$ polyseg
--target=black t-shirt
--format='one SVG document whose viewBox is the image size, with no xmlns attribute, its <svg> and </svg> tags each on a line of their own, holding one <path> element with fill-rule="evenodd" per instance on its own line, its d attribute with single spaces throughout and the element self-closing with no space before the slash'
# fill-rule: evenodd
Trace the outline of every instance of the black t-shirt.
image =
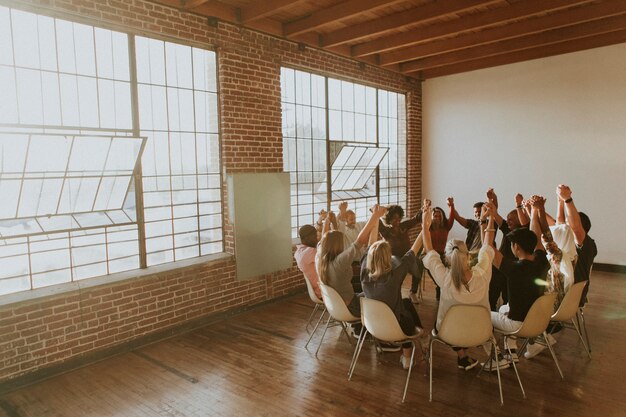
<svg viewBox="0 0 626 417">
<path fill-rule="evenodd" d="M 545 290 L 545 280 L 546 274 L 550 266 L 546 256 L 546 252 L 542 250 L 536 250 L 533 254 L 534 260 L 516 260 L 509 258 L 503 258 L 499 270 L 505 274 L 507 280 L 509 304 L 510 308 L 508 316 L 511 320 L 524 321 L 529 310 L 534 302 Z"/>
<path fill-rule="evenodd" d="M 511 231 L 506 221 L 503 221 L 499 227 L 503 234 L 499 250 L 502 254 L 505 259 L 514 260 L 516 259 L 512 251 L 511 247 L 511 243 L 509 239 L 505 236 Z"/>
<path fill-rule="evenodd" d="M 597 247 L 594 240 L 587 234 L 581 246 L 576 247 L 578 258 L 575 268 L 574 273 L 575 282 L 589 281 L 590 272 L 597 252 Z"/>
</svg>

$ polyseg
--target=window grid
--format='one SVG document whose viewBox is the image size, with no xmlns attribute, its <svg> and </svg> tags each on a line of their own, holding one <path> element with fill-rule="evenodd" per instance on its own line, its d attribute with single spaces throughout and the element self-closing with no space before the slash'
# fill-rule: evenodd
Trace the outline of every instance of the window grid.
<svg viewBox="0 0 626 417">
<path fill-rule="evenodd" d="M 16 236 L 0 236 L 0 295 L 134 269 L 146 264 L 139 240 L 140 230 L 137 219 L 158 222 L 165 209 L 172 233 L 168 237 L 174 260 L 223 251 L 221 184 L 217 108 L 216 58 L 214 52 L 166 42 L 171 50 L 192 54 L 192 77 L 180 82 L 175 71 L 161 83 L 169 102 L 183 96 L 190 99 L 177 101 L 173 109 L 179 122 L 185 118 L 184 110 L 191 104 L 193 124 L 171 130 L 171 120 L 166 117 L 167 125 L 164 130 L 145 125 L 141 106 L 134 114 L 133 96 L 142 104 L 140 77 L 144 69 L 134 45 L 146 38 L 7 8 L 0 7 L 0 133 L 10 135 L 65 135 L 78 137 L 87 135 L 131 138 L 143 131 L 165 135 L 166 139 L 162 145 L 168 158 L 166 175 L 143 175 L 139 183 L 145 191 L 136 199 L 132 180 L 127 190 L 123 209 L 90 212 L 83 201 L 86 212 L 72 212 L 70 229 L 41 229 L 37 236 L 29 232 Z M 168 204 L 142 204 L 156 191 L 168 190 Z M 0 158 L 0 195 L 4 193 L 2 179 L 12 179 L 13 172 L 6 171 Z M 30 225 L 51 225 L 53 217 L 33 216 Z M 144 153 L 138 172 L 150 173 L 150 163 Z M 164 56 L 164 64 L 180 69 L 179 61 Z M 76 175 L 84 181 L 95 181 L 87 171 Z M 183 146 L 182 136 L 192 137 L 191 148 Z M 97 216 L 107 224 L 93 226 Z M 183 159 L 190 148 L 193 162 Z M 95 192 L 100 192 L 104 179 L 100 181 Z M 96 201 L 89 200 L 92 209 L 97 208 Z M 159 83 L 143 83 L 150 87 Z M 81 196 L 81 187 L 74 196 Z M 28 201 L 38 201 L 36 195 Z"/>
<path fill-rule="evenodd" d="M 382 204 L 406 204 L 406 131 L 404 95 L 377 89 L 349 82 L 320 76 L 282 67 L 281 72 L 281 98 L 283 113 L 283 169 L 291 175 L 292 237 L 297 237 L 297 229 L 305 224 L 313 224 L 320 210 L 336 206 L 341 201 L 347 201 L 359 220 L 367 219 L 370 207 L 378 201 Z M 337 157 L 344 146 L 367 146 L 389 149 L 379 166 L 380 186 L 375 172 L 369 177 L 364 188 L 360 190 L 327 190 L 327 183 L 335 173 L 325 164 L 319 170 L 311 170 L 307 163 L 311 157 L 316 160 L 314 145 L 317 140 L 329 149 L 331 163 Z M 298 83 L 298 76 L 302 79 L 308 76 L 327 80 L 327 105 L 309 108 L 325 113 L 328 123 L 328 134 L 324 137 L 314 138 L 305 134 L 311 119 L 296 111 L 298 90 L 301 96 L 309 98 L 316 94 L 312 83 Z M 398 103 L 389 106 L 390 96 Z M 305 85 L 310 88 L 308 93 L 301 91 Z M 385 100 L 384 106 L 380 102 L 381 98 Z M 394 133 L 390 134 L 390 124 Z M 324 162 L 325 158 L 316 158 Z"/>
</svg>

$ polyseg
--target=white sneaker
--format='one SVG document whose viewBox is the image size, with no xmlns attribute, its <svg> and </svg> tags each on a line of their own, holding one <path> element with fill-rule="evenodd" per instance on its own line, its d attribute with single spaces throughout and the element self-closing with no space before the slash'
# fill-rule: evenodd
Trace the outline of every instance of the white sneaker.
<svg viewBox="0 0 626 417">
<path fill-rule="evenodd" d="M 501 370 L 509 368 L 510 365 L 508 360 L 504 358 L 499 358 L 497 365 L 495 360 L 491 359 L 487 362 L 485 363 L 481 363 L 481 365 L 485 371 L 497 371 L 498 367 Z"/>
<path fill-rule="evenodd" d="M 524 356 L 526 359 L 530 359 L 536 356 L 548 347 L 541 343 L 537 342 L 536 343 L 528 345 Z M 556 339 L 552 335 L 548 334 L 546 340 L 542 340 L 543 343 L 547 342 L 551 346 L 557 343 Z"/>
<path fill-rule="evenodd" d="M 415 326 L 415 332 L 414 336 L 419 338 L 420 337 L 423 335 L 424 331 L 423 329 L 417 326 Z"/>
<path fill-rule="evenodd" d="M 403 369 L 408 370 L 410 365 L 410 361 L 411 359 L 410 357 L 406 357 L 403 355 L 401 355 L 400 358 L 400 364 L 402 365 Z M 415 366 L 417 361 L 414 360 L 413 364 L 413 368 Z"/>
</svg>

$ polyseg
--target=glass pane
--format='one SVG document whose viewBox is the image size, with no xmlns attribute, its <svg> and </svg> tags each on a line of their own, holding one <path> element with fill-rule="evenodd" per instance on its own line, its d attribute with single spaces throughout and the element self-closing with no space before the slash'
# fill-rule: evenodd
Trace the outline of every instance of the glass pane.
<svg viewBox="0 0 626 417">
<path fill-rule="evenodd" d="M 33 14 L 24 12 L 17 10 L 12 10 L 12 22 L 15 62 L 16 66 L 32 68 L 40 68 L 37 22 L 37 16 Z"/>
<path fill-rule="evenodd" d="M 43 123 L 47 125 L 62 126 L 61 111 L 61 103 L 59 87 L 59 79 L 57 73 L 41 72 L 42 83 L 43 105 Z"/>
<path fill-rule="evenodd" d="M 38 36 L 40 63 L 41 69 L 52 71 L 57 71 L 57 62 L 56 39 L 54 19 L 46 16 L 38 16 Z"/>
<path fill-rule="evenodd" d="M 0 97 L 3 97 L 0 101 L 0 123 L 17 123 L 18 121 L 17 91 L 15 79 L 15 73 L 13 68 L 5 67 L 0 65 Z"/>
<path fill-rule="evenodd" d="M 93 31 L 93 27 L 80 24 L 74 23 L 74 37 L 75 47 L 76 65 L 77 73 L 83 75 L 94 76 L 96 75 L 95 68 L 95 57 Z"/>
<path fill-rule="evenodd" d="M 72 142 L 72 138 L 64 136 L 54 136 L 32 135 L 30 141 L 26 166 L 26 172 L 35 173 L 62 173 L 66 170 L 70 147 Z"/>
<path fill-rule="evenodd" d="M 42 90 L 40 73 L 35 70 L 21 69 L 16 69 L 17 81 L 19 121 L 23 124 L 39 124 L 43 123 L 43 113 Z"/>
<path fill-rule="evenodd" d="M 13 53 L 11 27 L 11 19 L 9 9 L 4 7 L 0 7 L 0 64 L 13 65 Z"/>
<path fill-rule="evenodd" d="M 74 44 L 74 33 L 72 23 L 62 20 L 56 20 L 56 30 L 59 71 L 76 74 L 76 64 Z"/>
</svg>

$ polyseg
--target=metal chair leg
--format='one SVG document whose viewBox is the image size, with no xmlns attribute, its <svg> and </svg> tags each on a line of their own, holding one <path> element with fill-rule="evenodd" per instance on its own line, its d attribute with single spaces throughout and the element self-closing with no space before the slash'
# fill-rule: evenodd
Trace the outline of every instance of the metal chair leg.
<svg viewBox="0 0 626 417">
<path fill-rule="evenodd" d="M 307 332 L 308 332 L 311 322 L 312 319 L 314 315 L 318 310 L 320 306 L 320 304 L 315 304 L 314 308 L 309 317 L 307 323 L 306 328 Z"/>
<path fill-rule="evenodd" d="M 543 335 L 544 339 L 546 342 L 547 347 L 548 347 L 552 356 L 556 366 L 561 377 L 561 379 L 564 379 L 564 376 L 560 367 L 558 360 L 552 347 L 550 343 L 548 341 L 547 334 L 544 330 Z"/>
<path fill-rule="evenodd" d="M 432 402 L 432 382 L 433 374 L 432 370 L 433 364 L 433 343 L 435 339 L 431 337 L 431 340 L 429 344 L 429 394 L 429 401 Z"/>
<path fill-rule="evenodd" d="M 327 320 L 325 328 L 320 340 L 319 344 L 315 353 L 315 356 L 317 356 L 320 348 L 321 346 L 327 330 L 329 326 L 331 319 L 332 321 L 332 316 L 329 314 L 328 320 Z"/>
<path fill-rule="evenodd" d="M 354 371 L 363 345 L 368 333 L 364 325 L 360 334 L 359 341 L 357 342 L 348 374 L 348 380 L 351 380 Z"/>
<path fill-rule="evenodd" d="M 407 391 L 410 378 L 413 365 L 415 352 L 416 348 L 415 343 L 416 342 L 412 341 L 412 352 L 406 381 L 403 395 L 402 400 L 402 404 L 403 402 L 404 404 Z"/>
<path fill-rule="evenodd" d="M 585 338 L 587 343 L 588 351 L 590 354 L 591 350 L 591 346 L 590 344 L 588 332 L 586 326 L 586 322 L 584 316 L 584 311 L 582 307 L 580 307 L 578 311 L 578 313 L 576 317 L 578 322 L 579 319 L 579 328 L 584 331 Z"/>
<path fill-rule="evenodd" d="M 591 354 L 590 350 L 583 337 L 580 330 L 579 326 L 574 319 L 572 319 L 572 323 L 585 349 L 588 354 L 588 355 L 591 360 Z"/>
<path fill-rule="evenodd" d="M 514 359 L 513 361 L 512 353 L 508 345 L 508 343 L 506 343 L 507 339 L 506 335 L 505 337 L 505 344 L 507 348 L 510 358 L 511 356 L 511 360 L 517 379 L 519 384 L 523 395 L 523 398 L 526 398 L 526 396 L 524 388 L 517 368 Z M 521 349 L 519 352 L 521 353 Z"/>
<path fill-rule="evenodd" d="M 308 345 L 310 342 L 318 327 L 324 316 L 326 312 L 326 310 L 324 306 L 322 312 L 315 326 L 308 339 L 306 344 L 305 345 L 305 349 L 307 349 Z"/>
<path fill-rule="evenodd" d="M 503 397 L 501 379 L 499 364 L 498 356 L 496 346 L 496 341 L 494 337 L 492 337 L 492 356 L 494 359 L 496 363 L 496 367 L 498 379 L 500 397 L 501 401 L 501 407 L 503 404 Z"/>
</svg>

